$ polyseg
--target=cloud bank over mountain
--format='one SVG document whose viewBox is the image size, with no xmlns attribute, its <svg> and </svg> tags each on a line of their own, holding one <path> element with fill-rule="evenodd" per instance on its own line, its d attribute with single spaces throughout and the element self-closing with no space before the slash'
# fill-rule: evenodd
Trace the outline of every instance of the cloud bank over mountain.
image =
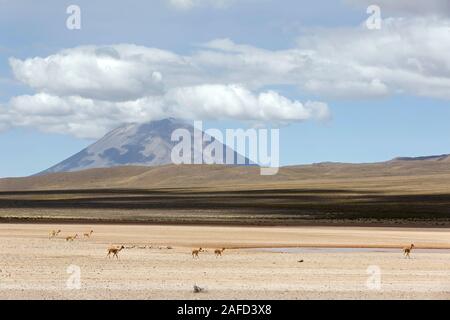
<svg viewBox="0 0 450 320">
<path fill-rule="evenodd" d="M 0 115 L 0 119 L 16 126 L 31 126 L 47 132 L 66 133 L 82 138 L 98 138 L 121 123 L 142 122 L 170 117 L 182 119 L 230 119 L 264 121 L 301 121 L 311 119 L 326 119 L 329 115 L 327 105 L 319 102 L 309 102 L 303 103 L 286 98 L 273 91 L 263 92 L 257 95 L 239 85 L 201 85 L 188 87 L 180 87 L 169 90 L 164 96 L 147 96 L 131 101 L 115 101 L 97 100 L 76 96 L 62 97 L 45 93 L 40 93 L 33 95 L 25 95 L 12 98 L 8 109 L 4 108 L 4 113 Z"/>
<path fill-rule="evenodd" d="M 126 44 L 109 46 L 89 46 L 67 49 L 44 58 L 38 57 L 22 60 L 11 58 L 10 63 L 13 73 L 18 80 L 37 91 L 35 95 L 22 95 L 11 98 L 8 105 L 1 113 L 3 118 L 8 120 L 9 124 L 15 126 L 31 126 L 50 132 L 68 133 L 82 138 L 98 138 L 122 122 L 144 122 L 172 117 L 186 119 L 225 119 L 278 122 L 303 121 L 310 119 L 326 119 L 330 117 L 328 106 L 322 102 L 292 100 L 272 90 L 255 90 L 261 87 L 247 82 L 237 82 L 241 77 L 223 76 L 214 71 L 215 67 L 202 58 L 203 52 L 190 56 L 181 56 L 174 53 L 158 49 Z"/>
<path fill-rule="evenodd" d="M 82 137 L 97 138 L 123 122 L 143 122 L 171 117 L 189 119 L 222 119 L 283 122 L 303 121 L 313 119 L 328 119 L 331 115 L 326 101 L 333 99 L 373 99 L 400 94 L 448 100 L 450 93 L 450 18 L 429 13 L 432 15 L 383 19 L 381 30 L 368 30 L 363 22 L 360 26 L 336 28 L 305 28 L 293 47 L 286 49 L 268 49 L 246 44 L 239 44 L 227 38 L 214 40 L 195 46 L 191 53 L 181 54 L 163 49 L 127 44 L 81 46 L 62 50 L 48 56 L 20 59 L 11 57 L 9 61 L 12 72 L 17 80 L 34 90 L 34 94 L 14 96 L 0 108 L 0 129 L 9 126 L 29 126 L 52 132 L 66 133 Z M 385 3 L 380 4 L 392 11 L 412 12 L 420 11 L 420 4 L 401 1 L 396 6 Z M 283 86 L 296 88 L 299 96 L 310 97 L 302 101 L 284 96 L 274 89 Z M 447 2 L 435 0 L 432 6 L 436 12 L 446 8 Z M 364 5 L 365 1 L 348 1 L 351 5 Z M 192 0 L 185 3 L 198 3 Z"/>
</svg>

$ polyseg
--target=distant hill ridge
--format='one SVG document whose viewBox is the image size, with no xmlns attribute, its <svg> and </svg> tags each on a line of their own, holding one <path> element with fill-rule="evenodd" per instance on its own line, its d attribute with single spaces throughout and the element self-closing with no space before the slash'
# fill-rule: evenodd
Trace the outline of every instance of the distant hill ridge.
<svg viewBox="0 0 450 320">
<path fill-rule="evenodd" d="M 178 188 L 223 188 L 240 189 L 273 187 L 278 188 L 311 188 L 315 186 L 326 187 L 337 187 L 357 185 L 361 188 L 378 187 L 384 190 L 394 188 L 414 188 L 447 193 L 450 189 L 450 162 L 441 156 L 413 158 L 416 160 L 399 160 L 404 158 L 399 158 L 386 162 L 362 164 L 328 163 L 282 167 L 275 176 L 261 176 L 258 166 L 198 165 L 129 166 L 120 166 L 109 168 L 100 168 L 84 170 L 73 172 L 51 173 L 43 175 L 20 178 L 8 178 L 0 179 L 0 191 L 21 190 L 82 189 L 111 188 L 127 189 Z M 395 181 L 400 181 L 397 187 Z"/>
<path fill-rule="evenodd" d="M 449 161 L 450 159 L 450 155 L 448 154 L 445 154 L 441 155 L 426 156 L 414 157 L 399 157 L 392 160 L 394 161 Z"/>
</svg>

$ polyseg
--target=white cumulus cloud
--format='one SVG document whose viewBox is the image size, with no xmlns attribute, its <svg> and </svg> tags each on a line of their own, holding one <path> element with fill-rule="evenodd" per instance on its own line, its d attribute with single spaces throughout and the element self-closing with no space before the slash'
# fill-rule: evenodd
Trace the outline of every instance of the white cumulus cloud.
<svg viewBox="0 0 450 320">
<path fill-rule="evenodd" d="M 241 85 L 201 85 L 199 86 L 175 88 L 160 96 L 145 96 L 135 100 L 123 101 L 112 101 L 98 100 L 76 96 L 67 96 L 61 97 L 44 93 L 18 96 L 11 99 L 8 109 L 0 111 L 0 126 L 3 118 L 4 122 L 14 126 L 31 126 L 43 131 L 69 134 L 82 138 L 98 138 L 121 123 L 128 122 L 143 122 L 170 117 L 188 119 L 233 119 L 263 121 L 299 121 L 311 119 L 325 119 L 329 117 L 329 112 L 326 104 L 318 102 L 309 102 L 303 103 L 286 98 L 273 91 L 267 91 L 256 95 Z"/>
<path fill-rule="evenodd" d="M 61 95 L 79 95 L 91 98 L 101 99 L 127 100 L 136 98 L 149 93 L 157 93 L 162 91 L 162 78 L 160 73 L 153 64 L 153 60 L 163 63 L 167 61 L 176 64 L 174 55 L 164 51 L 128 45 L 117 45 L 119 46 L 99 47 L 91 46 L 75 48 L 61 51 L 57 54 L 42 58 L 38 57 L 22 61 L 11 57 L 10 62 L 15 77 L 36 90 Z"/>
<path fill-rule="evenodd" d="M 256 95 L 241 85 L 202 85 L 198 86 L 177 88 L 170 91 L 165 97 L 168 105 L 173 107 L 174 116 L 179 116 L 183 118 L 193 118 L 197 117 L 213 119 L 233 119 L 267 121 L 299 121 L 316 118 L 317 119 L 324 119 L 328 117 L 328 108 L 326 104 L 318 102 L 308 102 L 304 104 L 298 101 L 293 101 L 273 91 L 267 91 Z"/>
<path fill-rule="evenodd" d="M 357 98 L 371 98 L 401 93 L 445 99 L 450 99 L 450 54 L 450 20 L 434 17 L 416 18 L 388 18 L 383 20 L 381 30 L 369 30 L 364 26 L 333 29 L 307 29 L 298 40 L 297 46 L 287 50 L 272 51 L 250 46 L 236 44 L 227 39 L 219 39 L 206 44 L 192 57 L 196 63 L 212 70 L 221 78 L 232 82 L 241 81 L 252 87 L 279 84 L 287 84 L 296 85 L 303 91 L 324 97 Z"/>
</svg>

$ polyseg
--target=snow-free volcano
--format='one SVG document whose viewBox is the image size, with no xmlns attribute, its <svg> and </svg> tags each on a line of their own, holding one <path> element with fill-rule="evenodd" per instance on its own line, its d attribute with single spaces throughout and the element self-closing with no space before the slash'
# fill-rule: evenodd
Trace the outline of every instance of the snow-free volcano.
<svg viewBox="0 0 450 320">
<path fill-rule="evenodd" d="M 178 144 L 178 141 L 172 141 L 171 137 L 173 132 L 178 129 L 185 129 L 189 131 L 194 141 L 194 127 L 188 123 L 183 121 L 170 118 L 172 119 L 167 119 L 140 124 L 135 123 L 129 124 L 125 124 L 115 129 L 96 142 L 76 154 L 48 169 L 39 174 L 43 174 L 61 172 L 70 172 L 96 168 L 105 168 L 119 166 L 156 166 L 172 164 L 171 154 L 174 146 Z M 237 162 L 238 155 L 236 152 L 225 145 L 220 143 L 220 147 L 223 151 L 223 163 L 227 163 L 225 158 L 227 154 L 233 154 L 234 164 L 243 164 L 247 165 L 251 163 L 245 156 L 243 161 Z M 192 163 L 194 163 L 194 157 L 198 156 L 199 151 L 194 148 L 195 144 L 193 140 L 191 152 L 192 158 Z M 206 143 L 202 141 L 203 148 L 214 140 L 213 136 L 210 141 Z M 206 133 L 201 132 L 203 136 Z"/>
</svg>

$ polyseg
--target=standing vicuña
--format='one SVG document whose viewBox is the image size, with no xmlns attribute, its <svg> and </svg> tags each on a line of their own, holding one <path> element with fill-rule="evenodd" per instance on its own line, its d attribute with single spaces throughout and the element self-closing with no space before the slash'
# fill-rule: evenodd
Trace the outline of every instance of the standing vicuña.
<svg viewBox="0 0 450 320">
<path fill-rule="evenodd" d="M 214 252 L 216 256 L 216 257 L 221 256 L 222 256 L 222 254 L 225 250 L 225 248 L 221 248 L 223 249 L 216 249 Z"/>
<path fill-rule="evenodd" d="M 61 231 L 62 230 L 52 230 L 49 235 L 49 238 L 53 238 L 57 236 Z"/>
<path fill-rule="evenodd" d="M 90 232 L 85 233 L 82 235 L 86 238 L 90 238 L 90 237 L 94 231 L 92 230 L 90 230 Z"/>
<path fill-rule="evenodd" d="M 68 236 L 66 237 L 66 241 L 74 241 L 78 236 L 78 234 L 73 235 L 75 236 Z"/>
<path fill-rule="evenodd" d="M 192 257 L 195 258 L 199 258 L 199 253 L 204 251 L 203 250 L 201 247 L 198 249 L 194 249 L 192 252 Z"/>
<path fill-rule="evenodd" d="M 414 244 L 411 244 L 410 246 L 403 248 L 403 250 L 405 257 L 406 257 L 410 258 L 410 254 L 413 248 L 414 248 Z"/>
<path fill-rule="evenodd" d="M 113 258 L 115 256 L 118 260 L 118 253 L 125 248 L 123 245 L 119 247 L 112 247 L 108 248 L 107 252 L 108 250 L 107 257 L 111 258 L 110 257 L 110 255 L 113 254 Z"/>
</svg>

